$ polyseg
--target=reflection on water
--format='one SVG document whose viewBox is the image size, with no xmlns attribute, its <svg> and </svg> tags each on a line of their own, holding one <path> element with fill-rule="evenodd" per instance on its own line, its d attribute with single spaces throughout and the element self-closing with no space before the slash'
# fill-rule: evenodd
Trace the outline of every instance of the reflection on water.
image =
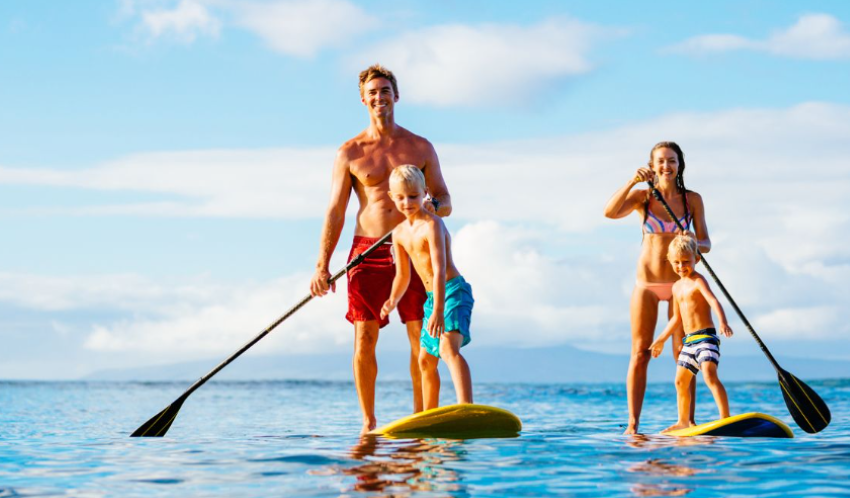
<svg viewBox="0 0 850 498">
<path fill-rule="evenodd" d="M 693 446 L 710 445 L 715 443 L 717 437 L 711 436 L 675 437 L 670 436 L 654 435 L 637 434 L 628 437 L 624 444 L 634 448 L 644 448 L 648 449 L 674 447 L 682 447 Z"/>
<path fill-rule="evenodd" d="M 683 465 L 670 464 L 658 459 L 649 459 L 645 461 L 631 466 L 628 470 L 631 472 L 644 472 L 651 475 L 662 476 L 692 476 L 698 472 L 696 469 Z"/>
<path fill-rule="evenodd" d="M 674 486 L 669 488 L 658 485 L 638 484 L 631 489 L 634 496 L 644 497 L 659 496 L 685 496 L 694 490 L 690 488 L 679 488 Z"/>
<path fill-rule="evenodd" d="M 701 471 L 682 463 L 672 463 L 659 458 L 650 458 L 632 465 L 626 470 L 629 472 L 648 475 L 657 478 L 661 478 L 659 482 L 651 482 L 647 479 L 632 486 L 631 491 L 633 495 L 642 497 L 653 496 L 683 496 L 691 493 L 694 489 L 687 479 L 669 479 L 695 476 Z M 626 445 L 630 447 L 651 450 L 674 447 L 685 447 L 707 445 L 713 444 L 715 438 L 710 436 L 698 437 L 676 437 L 640 434 L 629 437 L 626 441 Z"/>
<path fill-rule="evenodd" d="M 464 457 L 463 441 L 436 439 L 406 439 L 390 440 L 373 436 L 362 436 L 360 441 L 349 449 L 348 456 L 354 460 L 363 463 L 342 468 L 335 466 L 316 473 L 341 474 L 354 477 L 354 483 L 343 492 L 357 492 L 382 493 L 374 496 L 404 497 L 418 491 L 451 493 L 452 496 L 468 496 L 460 473 L 452 469 L 451 463 L 460 461 Z"/>
<path fill-rule="evenodd" d="M 698 471 L 688 466 L 665 462 L 659 459 L 649 459 L 645 461 L 631 466 L 628 470 L 629 472 L 644 473 L 654 476 L 671 477 L 686 477 L 695 475 Z M 683 496 L 689 494 L 693 489 L 689 487 L 683 487 L 677 484 L 664 482 L 659 484 L 640 483 L 632 487 L 631 491 L 636 496 Z"/>
</svg>

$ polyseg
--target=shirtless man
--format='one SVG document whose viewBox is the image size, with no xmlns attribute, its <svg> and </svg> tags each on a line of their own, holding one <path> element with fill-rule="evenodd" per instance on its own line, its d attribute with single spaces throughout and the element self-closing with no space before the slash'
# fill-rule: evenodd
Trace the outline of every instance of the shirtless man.
<svg viewBox="0 0 850 498">
<path fill-rule="evenodd" d="M 359 74 L 361 100 L 369 112 L 370 124 L 366 129 L 342 145 L 338 151 L 333 168 L 331 196 L 323 224 L 316 271 L 311 282 L 311 295 L 323 296 L 336 288 L 328 285 L 330 258 L 338 242 L 343 226 L 347 207 L 352 191 L 356 194 L 359 204 L 352 248 L 349 261 L 390 231 L 405 218 L 396 208 L 388 194 L 390 173 L 397 166 L 410 163 L 422 169 L 432 200 L 425 205 L 443 218 L 451 213 L 450 196 L 442 176 L 436 152 L 430 142 L 395 124 L 394 107 L 400 96 L 393 73 L 376 63 Z M 395 268 L 388 243 L 348 273 L 349 310 L 345 317 L 354 324 L 355 333 L 353 367 L 356 388 L 363 417 L 363 433 L 373 429 L 377 426 L 374 410 L 375 386 L 377 371 L 375 349 L 380 329 L 390 321 L 380 318 L 380 310 L 390 294 Z M 410 349 L 410 370 L 413 386 L 415 413 L 422 410 L 421 376 L 418 368 L 419 340 L 426 294 L 420 279 L 414 278 L 398 307 L 400 318 L 406 325 Z"/>
</svg>

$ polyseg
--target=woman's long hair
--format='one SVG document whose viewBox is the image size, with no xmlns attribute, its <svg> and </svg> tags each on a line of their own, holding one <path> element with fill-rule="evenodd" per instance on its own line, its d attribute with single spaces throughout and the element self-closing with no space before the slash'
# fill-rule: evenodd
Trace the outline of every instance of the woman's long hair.
<svg viewBox="0 0 850 498">
<path fill-rule="evenodd" d="M 650 151 L 650 159 L 648 164 L 651 170 L 652 168 L 653 155 L 655 150 L 663 148 L 668 148 L 672 150 L 677 154 L 679 167 L 675 180 L 675 184 L 678 192 L 682 194 L 686 221 L 690 219 L 689 207 L 687 200 L 687 190 L 685 186 L 683 177 L 686 165 L 684 154 L 681 148 L 677 143 L 670 141 L 663 141 L 656 144 Z M 647 198 L 645 202 L 645 211 L 643 223 L 645 223 L 649 213 L 649 206 L 651 194 L 647 190 Z"/>
<path fill-rule="evenodd" d="M 654 151 L 661 148 L 668 148 L 672 150 L 677 154 L 679 167 L 675 182 L 678 192 L 684 194 L 687 192 L 684 184 L 683 175 L 686 167 L 684 154 L 681 148 L 677 143 L 670 141 L 663 141 L 658 143 L 651 149 L 650 154 L 649 166 L 652 168 L 652 163 Z"/>
</svg>

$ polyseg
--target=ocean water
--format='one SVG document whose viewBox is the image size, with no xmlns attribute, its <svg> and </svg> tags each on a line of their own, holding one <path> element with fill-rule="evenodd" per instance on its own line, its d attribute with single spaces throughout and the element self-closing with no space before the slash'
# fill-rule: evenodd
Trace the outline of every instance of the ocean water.
<svg viewBox="0 0 850 498">
<path fill-rule="evenodd" d="M 621 436 L 625 419 L 625 393 L 623 385 L 548 385 L 476 384 L 476 402 L 508 408 L 522 418 L 525 427 L 518 438 L 465 440 L 389 440 L 358 437 L 359 419 L 353 384 L 344 382 L 209 382 L 188 399 L 165 439 L 127 437 L 135 428 L 166 406 L 188 387 L 186 383 L 28 382 L 0 382 L 0 497 L 18 496 L 129 497 L 257 497 L 280 496 L 331 497 L 497 497 L 589 496 L 802 497 L 850 496 L 850 380 L 809 382 L 831 407 L 833 422 L 822 434 L 808 435 L 799 430 L 788 415 L 777 383 L 727 383 L 733 413 L 760 411 L 785 419 L 795 432 L 795 439 L 673 438 L 651 435 L 675 421 L 673 385 L 649 385 L 642 426 L 645 436 Z M 408 414 L 411 394 L 406 383 L 378 383 L 379 424 Z M 711 395 L 701 386 L 698 395 L 698 423 L 717 418 Z M 444 386 L 444 405 L 453 402 L 450 384 Z"/>
</svg>

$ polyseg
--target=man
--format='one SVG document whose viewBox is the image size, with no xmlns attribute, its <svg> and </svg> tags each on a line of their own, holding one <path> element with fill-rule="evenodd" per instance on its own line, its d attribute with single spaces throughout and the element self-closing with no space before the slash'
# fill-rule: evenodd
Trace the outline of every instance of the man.
<svg viewBox="0 0 850 498">
<path fill-rule="evenodd" d="M 356 195 L 359 203 L 352 249 L 348 260 L 362 252 L 404 219 L 388 195 L 390 173 L 397 165 L 412 164 L 422 169 L 432 200 L 426 207 L 444 217 L 451 213 L 450 197 L 441 172 L 437 155 L 431 143 L 396 124 L 394 117 L 394 107 L 399 98 L 397 83 L 393 73 L 376 63 L 359 74 L 361 101 L 368 109 L 370 124 L 366 129 L 342 145 L 338 151 L 333 168 L 331 196 L 322 229 L 317 267 L 311 283 L 311 295 L 322 296 L 336 289 L 328 286 L 330 258 L 339 240 L 352 190 Z M 363 417 L 363 433 L 376 428 L 374 404 L 377 369 L 375 350 L 380 328 L 389 322 L 380 318 L 381 307 L 389 296 L 395 271 L 389 243 L 385 245 L 348 273 L 349 310 L 345 317 L 354 324 L 355 336 L 353 365 L 356 388 Z M 411 350 L 410 365 L 414 397 L 414 413 L 422 410 L 421 378 L 418 367 L 419 341 L 426 293 L 418 277 L 411 284 L 398 306 L 399 314 L 406 327 Z"/>
</svg>

